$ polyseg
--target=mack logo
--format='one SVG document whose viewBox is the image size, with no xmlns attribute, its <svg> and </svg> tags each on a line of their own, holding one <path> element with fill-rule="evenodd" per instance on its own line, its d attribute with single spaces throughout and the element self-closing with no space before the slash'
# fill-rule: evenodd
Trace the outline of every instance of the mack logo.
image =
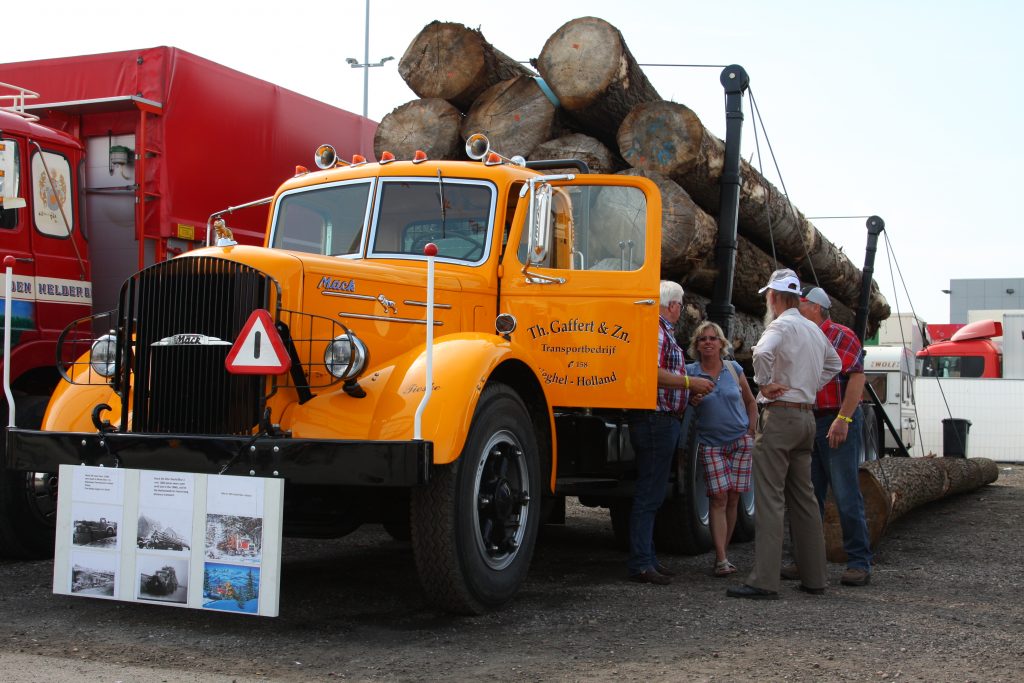
<svg viewBox="0 0 1024 683">
<path fill-rule="evenodd" d="M 318 284 L 318 289 L 329 291 L 354 292 L 356 288 L 354 280 L 346 280 L 324 276 Z"/>
<path fill-rule="evenodd" d="M 231 342 L 224 341 L 218 338 L 200 334 L 188 333 L 190 334 L 178 334 L 165 338 L 153 343 L 152 346 L 206 346 L 225 345 L 230 346 Z"/>
</svg>

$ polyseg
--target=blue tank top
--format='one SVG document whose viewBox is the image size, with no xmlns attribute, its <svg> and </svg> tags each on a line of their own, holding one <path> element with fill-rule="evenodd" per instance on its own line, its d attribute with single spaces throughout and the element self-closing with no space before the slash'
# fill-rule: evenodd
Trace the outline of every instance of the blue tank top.
<svg viewBox="0 0 1024 683">
<path fill-rule="evenodd" d="M 715 378 L 702 369 L 699 362 L 687 363 L 686 370 L 689 375 L 707 378 L 716 384 L 713 391 L 705 396 L 696 409 L 698 442 L 705 445 L 720 447 L 736 441 L 748 430 L 749 420 L 740 389 L 729 370 L 724 365 L 719 375 Z M 723 363 L 732 363 L 739 380 L 745 382 L 742 368 L 736 361 L 723 360 Z"/>
</svg>

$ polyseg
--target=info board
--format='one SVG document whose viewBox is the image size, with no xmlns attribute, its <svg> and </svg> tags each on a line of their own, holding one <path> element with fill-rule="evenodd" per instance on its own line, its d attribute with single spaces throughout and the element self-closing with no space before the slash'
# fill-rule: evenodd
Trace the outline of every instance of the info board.
<svg viewBox="0 0 1024 683">
<path fill-rule="evenodd" d="M 54 567 L 53 592 L 58 594 L 277 617 L 279 606 L 284 481 L 280 479 L 65 465 L 60 466 L 61 494 L 58 499 Z"/>
</svg>

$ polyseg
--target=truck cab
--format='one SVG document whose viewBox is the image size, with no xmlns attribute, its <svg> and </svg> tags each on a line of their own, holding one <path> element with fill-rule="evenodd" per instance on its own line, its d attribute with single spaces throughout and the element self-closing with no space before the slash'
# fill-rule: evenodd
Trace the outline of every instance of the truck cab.
<svg viewBox="0 0 1024 683">
<path fill-rule="evenodd" d="M 657 187 L 647 178 L 574 172 L 546 175 L 485 149 L 466 149 L 474 161 L 393 160 L 340 162 L 328 147 L 317 151 L 318 172 L 302 172 L 283 183 L 271 200 L 264 246 L 239 246 L 222 220 L 211 218 L 218 243 L 145 268 L 123 283 L 117 308 L 82 320 L 65 330 L 59 351 L 63 376 L 40 430 L 10 429 L 7 467 L 14 472 L 54 472 L 61 464 L 88 464 L 240 476 L 280 477 L 285 480 L 285 534 L 339 537 L 369 520 L 412 540 L 417 568 L 428 599 L 449 612 L 478 613 L 510 600 L 526 576 L 539 525 L 569 494 L 595 505 L 627 510 L 635 473 L 626 427 L 628 411 L 656 407 L 661 200 Z M 695 488 L 681 483 L 696 460 L 691 448 L 673 478 L 670 499 Z"/>
<path fill-rule="evenodd" d="M 917 353 L 916 375 L 922 377 L 961 378 L 997 378 L 1003 376 L 1003 352 L 1002 343 L 1003 327 L 1002 323 L 994 320 L 982 320 L 965 325 L 953 333 L 949 340 L 933 343 Z"/>
<path fill-rule="evenodd" d="M 50 395 L 60 378 L 54 363 L 59 335 L 69 323 L 90 314 L 92 299 L 91 267 L 86 256 L 88 247 L 81 201 L 82 146 L 75 138 L 38 124 L 20 108 L 0 106 L 0 257 L 9 258 L 10 274 L 3 282 L 10 299 L 10 355 L 1 362 L 9 376 L 14 422 L 21 427 L 39 428 Z M 0 556 L 25 558 L 45 556 L 54 552 L 52 531 L 56 509 L 56 477 L 43 472 L 0 472 L 0 519 Z M 12 416 L 8 401 L 0 401 L 0 414 L 6 426 Z M 10 101 L 6 85 L 0 83 L 0 103 Z M 18 100 L 31 93 L 16 88 Z"/>
</svg>

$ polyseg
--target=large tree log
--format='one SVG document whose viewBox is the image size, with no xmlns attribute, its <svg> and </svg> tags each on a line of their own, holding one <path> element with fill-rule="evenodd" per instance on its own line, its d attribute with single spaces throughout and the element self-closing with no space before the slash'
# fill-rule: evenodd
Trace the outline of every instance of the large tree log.
<svg viewBox="0 0 1024 683">
<path fill-rule="evenodd" d="M 461 131 L 464 139 L 475 133 L 483 133 L 488 137 L 492 149 L 506 156 L 520 155 L 529 156 L 538 145 L 558 135 L 561 129 L 557 115 L 557 109 L 532 76 L 519 76 L 512 79 L 501 81 L 491 86 L 478 97 L 468 112 L 462 124 Z"/>
<path fill-rule="evenodd" d="M 864 497 L 865 511 L 871 545 L 875 546 L 892 522 L 914 508 L 947 496 L 974 490 L 997 480 L 998 468 L 993 460 L 982 458 L 896 458 L 883 459 L 862 464 L 859 473 L 861 493 Z M 834 503 L 830 497 L 826 504 L 824 530 L 828 560 L 832 562 L 845 562 L 847 558 L 842 546 L 842 533 Z"/>
<path fill-rule="evenodd" d="M 576 159 L 585 162 L 593 173 L 611 174 L 619 171 L 626 167 L 625 162 L 614 152 L 594 137 L 577 133 L 573 133 L 544 142 L 537 146 L 529 156 L 531 160 Z"/>
<path fill-rule="evenodd" d="M 624 117 L 638 104 L 661 99 L 630 52 L 620 32 L 606 21 L 592 17 L 583 17 L 569 21 L 552 34 L 546 42 L 536 63 L 538 70 L 565 110 L 584 127 L 585 131 L 610 146 L 615 146 L 617 132 Z"/>
<path fill-rule="evenodd" d="M 633 166 L 658 172 L 678 182 L 703 209 L 716 214 L 719 208 L 719 181 L 724 161 L 724 143 L 706 130 L 694 112 L 681 104 L 658 101 L 639 104 L 623 121 L 617 137 L 619 150 L 625 160 Z M 770 253 L 773 243 L 778 262 L 792 264 L 805 280 L 816 281 L 849 307 L 855 307 L 859 296 L 861 275 L 849 258 L 824 237 L 778 190 L 746 162 L 741 162 L 742 181 L 739 214 L 739 228 L 744 235 Z M 873 282 L 868 316 L 878 321 L 889 316 L 889 307 Z"/>
<path fill-rule="evenodd" d="M 466 111 L 482 92 L 497 82 L 521 75 L 531 75 L 529 69 L 496 49 L 486 41 L 481 32 L 456 23 L 434 21 L 422 29 L 409 45 L 398 64 L 398 72 L 419 98 L 439 98 L 447 100 L 461 111 Z"/>
<path fill-rule="evenodd" d="M 414 100 L 402 105 L 383 117 L 377 129 L 374 139 L 374 150 L 378 160 L 384 150 L 390 151 L 399 159 L 411 159 L 416 150 L 423 150 L 431 159 L 465 159 L 464 140 L 460 137 L 461 113 L 444 99 L 430 98 Z"/>
</svg>

